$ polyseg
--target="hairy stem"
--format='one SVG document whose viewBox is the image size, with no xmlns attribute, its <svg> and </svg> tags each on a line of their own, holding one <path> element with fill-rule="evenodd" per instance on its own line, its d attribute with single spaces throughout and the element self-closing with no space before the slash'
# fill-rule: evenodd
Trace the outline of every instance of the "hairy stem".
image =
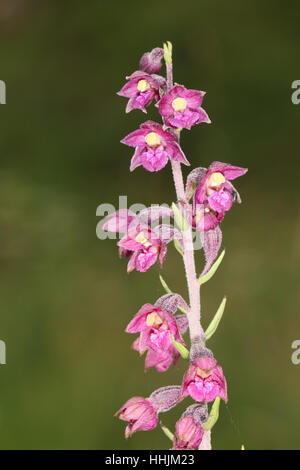
<svg viewBox="0 0 300 470">
<path fill-rule="evenodd" d="M 204 432 L 204 433 L 202 441 L 198 449 L 199 450 L 211 450 L 211 431 L 209 430 L 205 431 Z"/>
<path fill-rule="evenodd" d="M 184 251 L 183 252 L 183 257 L 186 275 L 189 294 L 190 310 L 188 317 L 191 342 L 198 342 L 199 340 L 204 343 L 204 333 L 200 323 L 200 290 L 197 278 L 195 264 L 192 233 L 192 228 L 189 226 L 186 230 L 182 231 Z M 172 161 L 172 168 L 177 198 L 179 200 L 185 201 L 185 197 L 183 181 L 180 162 Z"/>
<path fill-rule="evenodd" d="M 183 244 L 183 258 L 187 282 L 189 294 L 190 311 L 187 316 L 188 318 L 191 344 L 204 345 L 205 343 L 205 334 L 200 322 L 201 315 L 200 300 L 200 287 L 197 279 L 193 243 L 192 228 L 189 224 L 188 229 L 182 230 Z M 180 162 L 172 160 L 171 164 L 175 188 L 178 201 L 186 202 L 184 185 Z M 211 450 L 211 432 L 205 430 L 203 440 L 198 450 Z M 170 64 L 166 64 L 167 74 L 167 92 L 173 87 L 173 76 L 172 63 Z M 178 143 L 179 141 L 179 133 L 177 133 Z M 182 213 L 181 206 L 180 209 Z"/>
<path fill-rule="evenodd" d="M 189 294 L 190 310 L 188 317 L 191 342 L 200 342 L 204 343 L 205 339 L 204 333 L 200 323 L 200 289 L 196 273 L 194 253 L 192 231 L 190 225 L 187 229 L 182 231 L 184 249 L 183 257 L 186 275 Z M 178 200 L 185 201 L 185 193 L 183 179 L 180 162 L 174 161 L 172 159 L 172 169 L 177 198 Z M 172 63 L 166 65 L 167 73 L 167 87 L 168 91 L 173 87 L 173 78 Z"/>
</svg>

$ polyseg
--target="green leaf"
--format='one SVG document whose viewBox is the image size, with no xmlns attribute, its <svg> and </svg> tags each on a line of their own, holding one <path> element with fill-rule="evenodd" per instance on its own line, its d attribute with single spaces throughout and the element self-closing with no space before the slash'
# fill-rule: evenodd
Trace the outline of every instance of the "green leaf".
<svg viewBox="0 0 300 470">
<path fill-rule="evenodd" d="M 180 354 L 183 359 L 188 359 L 189 357 L 189 350 L 181 343 L 177 342 L 174 338 L 174 336 L 172 336 L 172 341 L 174 345 Z"/>
<path fill-rule="evenodd" d="M 223 315 L 227 299 L 224 297 L 214 317 L 205 332 L 205 337 L 207 341 L 215 332 L 218 326 Z"/>
<path fill-rule="evenodd" d="M 196 189 L 197 185 L 197 183 L 196 182 L 192 182 L 192 184 L 189 196 L 188 197 L 188 202 L 191 199 Z"/>
<path fill-rule="evenodd" d="M 173 293 L 168 286 L 161 275 L 159 275 L 159 278 L 161 283 L 163 287 L 167 293 L 171 294 Z"/>
<path fill-rule="evenodd" d="M 159 278 L 162 285 L 165 290 L 168 294 L 172 294 L 173 293 L 164 280 L 160 274 L 159 277 Z M 178 309 L 183 313 L 187 315 L 188 313 L 179 303 L 178 308 Z"/>
<path fill-rule="evenodd" d="M 223 250 L 219 257 L 217 259 L 206 274 L 202 276 L 198 279 L 199 284 L 201 285 L 205 283 L 209 280 L 210 280 L 217 270 L 223 259 L 225 254 L 225 250 Z"/>
<path fill-rule="evenodd" d="M 173 442 L 174 438 L 174 436 L 172 432 L 165 426 L 164 426 L 162 422 L 160 422 L 160 425 L 162 430 L 167 437 Z"/>
<path fill-rule="evenodd" d="M 219 413 L 220 399 L 221 401 L 220 397 L 216 397 L 216 398 L 213 404 L 207 421 L 202 426 L 204 430 L 211 430 L 217 421 L 219 417 Z"/>
<path fill-rule="evenodd" d="M 172 203 L 172 209 L 174 213 L 174 217 L 177 224 L 180 230 L 183 231 L 187 230 L 189 228 L 189 224 L 187 222 L 184 218 L 180 210 L 176 204 L 174 203 Z"/>
<path fill-rule="evenodd" d="M 177 241 L 179 240 L 175 238 L 173 239 L 174 245 L 176 249 L 179 253 L 182 257 L 183 256 L 183 252 L 179 241 Z"/>
</svg>

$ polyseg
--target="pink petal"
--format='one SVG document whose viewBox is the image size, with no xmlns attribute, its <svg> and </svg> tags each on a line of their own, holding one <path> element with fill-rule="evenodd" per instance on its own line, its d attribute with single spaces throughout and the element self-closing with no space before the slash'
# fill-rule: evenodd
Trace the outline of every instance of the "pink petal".
<svg viewBox="0 0 300 470">
<path fill-rule="evenodd" d="M 229 165 L 222 169 L 222 172 L 224 176 L 227 180 L 232 180 L 245 174 L 248 170 L 249 169 L 245 168 L 234 166 Z"/>
<path fill-rule="evenodd" d="M 144 129 L 139 129 L 132 132 L 125 137 L 125 138 L 121 140 L 121 143 L 123 143 L 126 145 L 134 147 L 140 146 L 144 146 L 146 145 L 145 140 L 145 136 L 147 135 L 147 131 Z"/>
<path fill-rule="evenodd" d="M 148 328 L 146 324 L 146 317 L 148 313 L 144 313 L 142 314 L 137 314 L 129 323 L 126 328 L 125 332 L 130 333 L 136 333 Z M 152 309 L 148 310 L 151 311 L 151 310 Z"/>
<path fill-rule="evenodd" d="M 144 150 L 143 147 L 137 147 L 133 156 L 131 160 L 130 169 L 130 171 L 132 171 L 142 164 L 141 157 L 143 150 Z"/>
<path fill-rule="evenodd" d="M 166 150 L 172 160 L 178 161 L 188 166 L 190 166 L 190 164 L 186 158 L 185 154 L 184 153 L 181 148 L 177 142 L 173 142 L 168 144 L 167 143 Z"/>
</svg>

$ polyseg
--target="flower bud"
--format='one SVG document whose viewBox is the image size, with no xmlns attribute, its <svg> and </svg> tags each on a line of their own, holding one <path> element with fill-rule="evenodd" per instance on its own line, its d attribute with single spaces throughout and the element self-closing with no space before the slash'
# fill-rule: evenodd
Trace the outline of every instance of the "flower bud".
<svg viewBox="0 0 300 470">
<path fill-rule="evenodd" d="M 162 48 L 155 48 L 150 52 L 148 52 L 144 53 L 140 60 L 139 66 L 140 70 L 150 74 L 155 74 L 159 72 L 162 64 L 162 59 L 164 55 L 164 52 Z"/>
<path fill-rule="evenodd" d="M 181 417 L 176 424 L 174 438 L 174 450 L 189 449 L 194 449 L 198 448 L 201 443 L 204 432 L 200 424 L 196 422 L 192 416 L 187 417 Z"/>
<path fill-rule="evenodd" d="M 130 437 L 134 432 L 141 430 L 151 430 L 155 428 L 158 422 L 157 409 L 153 402 L 149 399 L 146 399 L 142 397 L 133 397 L 126 402 L 116 413 L 115 416 L 119 416 L 120 419 L 124 421 L 128 421 L 129 423 L 126 428 L 125 433 L 126 438 Z"/>
</svg>

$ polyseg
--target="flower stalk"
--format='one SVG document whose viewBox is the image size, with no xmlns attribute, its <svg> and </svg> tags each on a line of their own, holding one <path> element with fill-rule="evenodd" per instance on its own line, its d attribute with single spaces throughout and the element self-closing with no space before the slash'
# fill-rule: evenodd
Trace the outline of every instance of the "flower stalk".
<svg viewBox="0 0 300 470">
<path fill-rule="evenodd" d="M 143 304 L 126 327 L 126 333 L 138 335 L 133 342 L 132 349 L 141 355 L 145 354 L 145 371 L 153 366 L 159 372 L 165 372 L 180 360 L 189 361 L 181 385 L 170 385 L 156 390 L 147 398 L 136 396 L 128 400 L 116 414 L 122 420 L 128 422 L 125 432 L 126 439 L 137 431 L 153 430 L 159 422 L 158 414 L 168 411 L 188 396 L 194 400 L 194 404 L 188 407 L 176 423 L 174 434 L 162 424 L 162 430 L 173 442 L 173 450 L 192 449 L 211 450 L 211 430 L 218 420 L 220 401 L 228 402 L 227 383 L 221 366 L 216 360 L 212 351 L 206 347 L 206 342 L 216 331 L 223 315 L 226 302 L 224 298 L 205 332 L 201 324 L 200 286 L 212 278 L 224 258 L 225 250 L 218 256 L 222 240 L 221 222 L 236 200 L 240 204 L 241 198 L 230 181 L 245 174 L 247 169 L 216 161 L 207 168 L 199 167 L 191 171 L 184 182 L 181 165 L 190 165 L 180 145 L 180 134 L 185 129 L 190 130 L 195 125 L 212 122 L 202 105 L 205 92 L 187 88 L 173 82 L 172 44 L 168 42 L 160 48 L 144 53 L 139 63 L 139 69 L 127 77 L 127 82 L 117 94 L 128 99 L 126 111 L 139 110 L 146 113 L 146 109 L 155 100 L 163 124 L 150 121 L 143 122 L 139 128 L 122 139 L 122 143 L 135 149 L 130 166 L 132 172 L 139 166 L 150 172 L 160 172 L 170 160 L 177 201 L 169 208 L 162 205 L 144 209 L 136 214 L 124 208 L 104 218 L 103 230 L 121 234 L 118 243 L 119 255 L 128 259 L 127 272 L 137 271 L 143 273 L 158 262 L 162 269 L 167 253 L 168 245 L 172 240 L 176 249 L 182 257 L 184 266 L 189 298 L 188 304 L 179 294 L 172 292 L 162 277 L 159 278 L 167 294 L 156 300 Z M 205 265 L 199 277 L 196 270 L 194 240 L 194 234 L 199 235 L 205 258 Z M 166 77 L 159 75 L 163 57 L 166 65 Z M 190 350 L 183 338 L 188 329 L 190 338 Z M 169 224 L 161 223 L 164 217 L 174 221 Z"/>
<path fill-rule="evenodd" d="M 188 315 L 190 337 L 191 342 L 200 341 L 204 343 L 205 337 L 203 329 L 200 322 L 200 287 L 197 281 L 193 243 L 191 225 L 187 229 L 182 231 L 183 249 L 183 257 L 186 276 L 189 294 L 190 306 L 190 311 Z M 183 178 L 180 161 L 171 161 L 174 184 L 176 192 L 177 200 L 180 201 L 186 202 Z M 167 76 L 167 91 L 170 91 L 173 87 L 173 65 L 171 51 L 169 55 L 165 56 Z M 180 130 L 177 130 L 178 142 L 179 143 Z"/>
</svg>

